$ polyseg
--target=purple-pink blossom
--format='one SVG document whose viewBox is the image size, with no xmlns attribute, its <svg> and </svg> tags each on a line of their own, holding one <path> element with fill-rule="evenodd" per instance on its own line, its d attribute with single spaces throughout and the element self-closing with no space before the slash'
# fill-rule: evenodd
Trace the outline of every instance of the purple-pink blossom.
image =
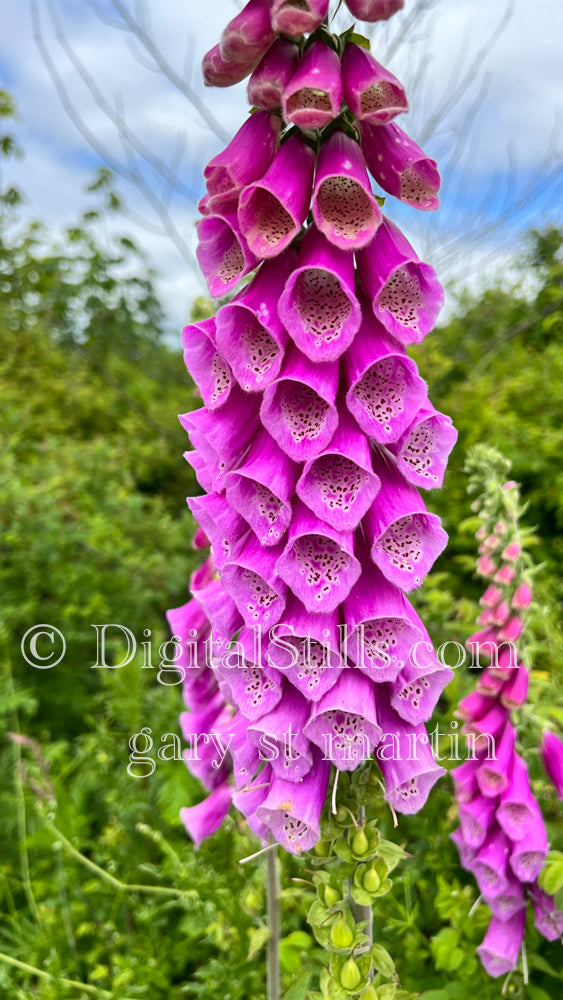
<svg viewBox="0 0 563 1000">
<path fill-rule="evenodd" d="M 187 500 L 211 553 L 191 581 L 192 601 L 169 615 L 180 646 L 176 662 L 184 677 L 186 765 L 212 794 L 181 813 L 186 828 L 197 844 L 220 824 L 231 800 L 262 841 L 271 833 L 286 850 L 298 854 L 316 844 L 331 768 L 348 771 L 375 760 L 384 778 L 387 800 L 397 813 L 418 811 L 444 770 L 435 763 L 424 726 L 451 674 L 431 651 L 423 668 L 410 661 L 410 647 L 419 640 L 432 650 L 424 625 L 405 594 L 418 587 L 446 545 L 447 535 L 419 492 L 440 486 L 456 433 L 449 418 L 435 410 L 407 348 L 431 332 L 444 298 L 433 267 L 422 261 L 391 218 L 383 216 L 367 170 L 391 195 L 416 208 L 437 208 L 437 166 L 393 121 L 409 107 L 402 83 L 360 46 L 333 41 L 321 24 L 329 11 L 329 0 L 250 0 L 222 32 L 220 44 L 204 57 L 204 82 L 224 86 L 250 75 L 248 95 L 255 108 L 231 141 L 205 168 L 206 193 L 200 203 L 198 259 L 212 297 L 231 296 L 213 318 L 186 325 L 182 335 L 185 362 L 201 393 L 203 407 L 180 417 L 193 446 L 186 454 L 204 494 Z M 349 0 L 351 15 L 370 21 L 385 20 L 402 7 L 402 0 Z"/>
</svg>

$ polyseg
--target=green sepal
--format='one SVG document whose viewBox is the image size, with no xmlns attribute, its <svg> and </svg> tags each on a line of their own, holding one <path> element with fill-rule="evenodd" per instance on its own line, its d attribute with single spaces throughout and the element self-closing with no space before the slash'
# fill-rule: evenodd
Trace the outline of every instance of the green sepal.
<svg viewBox="0 0 563 1000">
<path fill-rule="evenodd" d="M 563 855 L 560 851 L 553 850 L 548 853 L 544 867 L 538 877 L 538 883 L 543 890 L 550 895 L 553 895 L 563 888 Z"/>
<path fill-rule="evenodd" d="M 355 31 L 355 24 L 340 36 L 341 40 L 342 46 L 350 42 L 360 46 L 369 51 L 370 49 L 370 42 L 368 38 L 360 34 Z"/>
<path fill-rule="evenodd" d="M 325 1000 L 348 1000 L 350 995 L 348 991 L 343 988 L 334 977 L 329 977 L 327 984 L 327 990 L 324 994 Z"/>
<path fill-rule="evenodd" d="M 339 840 L 334 845 L 334 851 L 336 855 L 344 861 L 349 863 L 353 863 L 355 859 L 350 845 L 344 840 Z"/>
<path fill-rule="evenodd" d="M 354 886 L 350 888 L 350 894 L 356 903 L 362 906 L 370 906 L 372 901 L 372 895 L 360 886 Z"/>
<path fill-rule="evenodd" d="M 373 197 L 380 207 L 384 206 L 386 201 L 386 197 L 378 195 L 374 193 L 373 192 Z"/>
<path fill-rule="evenodd" d="M 387 875 L 397 866 L 400 861 L 410 857 L 410 855 L 399 845 L 387 840 L 381 840 L 379 844 L 379 853 L 387 865 Z"/>
<path fill-rule="evenodd" d="M 318 943 L 323 947 L 328 947 L 330 940 L 330 922 L 327 918 L 331 916 L 319 899 L 315 899 L 309 909 L 307 916 L 307 920 L 311 927 Z"/>
<path fill-rule="evenodd" d="M 375 992 L 375 997 L 379 1000 L 395 1000 L 397 992 L 397 985 L 393 983 L 387 983 L 379 986 Z"/>
<path fill-rule="evenodd" d="M 394 975 L 395 969 L 395 965 L 390 955 L 384 947 L 378 943 L 374 943 L 371 948 L 369 954 L 377 971 L 386 978 L 390 978 Z"/>
</svg>

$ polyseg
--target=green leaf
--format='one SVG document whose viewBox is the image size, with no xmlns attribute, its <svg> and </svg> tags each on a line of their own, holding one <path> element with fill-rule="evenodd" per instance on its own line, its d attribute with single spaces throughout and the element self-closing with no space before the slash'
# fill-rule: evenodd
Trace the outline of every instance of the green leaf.
<svg viewBox="0 0 563 1000">
<path fill-rule="evenodd" d="M 543 869 L 538 876 L 538 883 L 543 890 L 550 895 L 553 895 L 563 888 L 563 855 L 557 851 L 551 851 L 548 855 Z"/>
<path fill-rule="evenodd" d="M 260 951 L 264 947 L 270 936 L 269 929 L 264 927 L 250 929 L 249 938 L 249 947 L 247 956 L 247 960 L 251 961 Z"/>
<path fill-rule="evenodd" d="M 389 953 L 383 946 L 378 943 L 374 943 L 369 951 L 374 965 L 377 971 L 387 978 L 389 978 L 395 973 L 395 965 Z"/>
</svg>

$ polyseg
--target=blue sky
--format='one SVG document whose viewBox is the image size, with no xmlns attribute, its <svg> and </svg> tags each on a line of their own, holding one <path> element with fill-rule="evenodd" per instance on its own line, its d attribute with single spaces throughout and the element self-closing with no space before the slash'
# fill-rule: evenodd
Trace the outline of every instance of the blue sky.
<svg viewBox="0 0 563 1000">
<path fill-rule="evenodd" d="M 439 214 L 392 210 L 419 251 L 434 263 L 444 279 L 463 276 L 476 283 L 503 267 L 513 250 L 515 229 L 562 217 L 555 186 L 546 190 L 536 202 L 525 202 L 499 227 L 487 233 L 482 221 L 494 220 L 505 197 L 507 171 L 516 192 L 552 172 L 563 145 L 557 122 L 563 111 L 563 5 L 560 0 L 546 0 L 540 7 L 529 0 L 515 0 L 513 15 L 465 94 L 436 126 L 424 146 L 440 163 L 444 178 L 443 206 Z M 0 44 L 0 84 L 13 92 L 21 114 L 18 137 L 26 158 L 11 168 L 11 177 L 26 194 L 28 215 L 46 220 L 55 231 L 74 221 L 86 204 L 85 187 L 99 161 L 66 115 L 33 38 L 29 0 L 4 0 Z M 207 159 L 220 148 L 220 142 L 188 101 L 166 80 L 133 57 L 129 35 L 106 23 L 99 14 L 116 19 L 114 0 L 50 0 L 66 36 L 106 100 L 123 107 L 127 122 L 143 142 L 170 163 L 175 161 L 180 133 L 183 144 L 179 173 L 185 186 L 197 197 L 202 190 L 201 171 Z M 380 60 L 403 34 L 389 65 L 407 85 L 412 113 L 400 123 L 419 141 L 432 114 L 444 107 L 506 11 L 506 0 L 435 0 L 415 30 L 405 31 L 415 0 L 406 0 L 404 12 L 373 31 L 372 50 Z M 183 0 L 145 0 L 149 31 L 170 65 L 193 86 L 228 135 L 234 133 L 246 114 L 244 85 L 220 91 L 204 91 L 199 78 L 200 56 L 217 41 L 221 28 L 238 7 L 234 0 Z M 153 231 L 137 228 L 133 217 L 121 224 L 143 244 L 160 276 L 159 285 L 172 326 L 182 324 L 192 298 L 202 290 L 197 277 L 166 238 L 154 232 L 155 219 L 137 190 L 122 181 L 119 188 L 133 216 L 144 215 Z M 36 0 L 48 50 L 82 120 L 112 156 L 123 157 L 118 137 L 88 93 L 56 38 L 47 0 Z M 178 197 L 171 201 L 171 214 L 181 237 L 195 249 L 194 202 Z M 481 92 L 482 99 L 469 130 L 470 108 Z M 461 146 L 463 154 L 460 162 L 448 163 L 453 149 Z M 427 66 L 417 81 L 422 59 Z M 131 8 L 132 0 L 116 0 Z"/>
</svg>

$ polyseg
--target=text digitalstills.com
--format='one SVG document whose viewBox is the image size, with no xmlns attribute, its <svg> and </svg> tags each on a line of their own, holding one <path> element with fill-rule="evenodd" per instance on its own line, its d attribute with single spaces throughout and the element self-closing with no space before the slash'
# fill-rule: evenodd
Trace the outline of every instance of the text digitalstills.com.
<svg viewBox="0 0 563 1000">
<path fill-rule="evenodd" d="M 501 657 L 503 669 L 519 666 L 515 643 L 474 642 L 468 646 L 450 639 L 435 648 L 426 636 L 408 646 L 381 638 L 368 626 L 361 625 L 350 632 L 345 625 L 338 626 L 338 642 L 334 644 L 329 633 L 314 639 L 294 636 L 292 625 L 280 622 L 266 632 L 250 628 L 251 643 L 206 634 L 201 637 L 194 628 L 185 639 L 176 635 L 157 645 L 152 642 L 150 630 L 144 630 L 142 641 L 138 641 L 131 629 L 118 623 L 91 624 L 96 636 L 96 657 L 90 668 L 116 670 L 136 662 L 141 669 L 154 671 L 157 682 L 165 686 L 181 685 L 191 670 L 225 670 L 274 668 L 283 672 L 297 666 L 304 670 L 349 669 L 367 670 L 376 680 L 378 669 L 385 670 L 392 660 L 399 670 L 408 663 L 425 675 L 432 667 L 481 669 L 485 666 L 498 666 Z M 418 760 L 418 752 L 430 749 L 436 761 L 460 761 L 478 756 L 484 760 L 496 760 L 495 738 L 488 733 L 458 731 L 460 723 L 452 721 L 448 732 L 440 732 L 438 725 L 432 733 L 412 732 L 405 745 L 394 732 L 383 732 L 377 746 L 372 750 L 364 733 L 348 734 L 344 725 L 340 733 L 326 733 L 323 755 L 325 760 L 333 760 L 336 748 L 341 762 L 347 758 L 354 767 L 361 761 Z M 225 730 L 193 733 L 184 730 L 184 744 L 177 733 L 164 733 L 158 738 L 149 727 L 144 727 L 129 738 L 128 774 L 135 778 L 148 778 L 154 773 L 159 761 L 194 761 L 213 752 L 212 767 L 219 770 L 223 765 L 236 735 Z M 53 626 L 42 624 L 28 629 L 21 641 L 22 654 L 28 665 L 47 670 L 63 661 L 67 646 L 63 633 Z M 294 739 L 298 734 L 290 726 L 282 733 L 261 732 L 256 743 L 259 760 L 267 764 L 281 756 L 290 762 L 295 760 Z M 116 660 L 111 659 L 110 650 L 115 651 L 118 642 L 121 656 Z"/>
<path fill-rule="evenodd" d="M 117 669 L 130 665 L 138 658 L 140 669 L 157 670 L 156 680 L 167 687 L 182 684 L 186 670 L 206 668 L 212 669 L 257 668 L 271 667 L 284 671 L 299 664 L 310 669 L 335 669 L 352 668 L 376 670 L 397 661 L 397 643 L 387 637 L 383 639 L 368 625 L 361 624 L 351 631 L 343 624 L 337 627 L 338 636 L 336 644 L 328 631 L 317 639 L 295 636 L 292 624 L 280 622 L 263 633 L 256 626 L 246 630 L 253 640 L 245 643 L 206 633 L 202 636 L 193 628 L 186 638 L 176 635 L 156 645 L 151 638 L 151 630 L 145 628 L 142 641 L 125 625 L 116 623 L 92 624 L 95 635 L 95 658 L 89 669 Z M 487 665 L 498 666 L 500 658 L 504 668 L 518 666 L 518 652 L 515 644 L 507 640 L 500 643 L 489 641 L 471 643 L 469 649 L 461 642 L 449 639 L 435 648 L 426 636 L 407 646 L 400 644 L 400 660 L 418 669 L 427 670 L 434 664 L 453 670 L 460 668 L 481 669 Z M 68 645 L 63 632 L 55 626 L 42 623 L 30 627 L 22 637 L 20 645 L 23 659 L 36 669 L 52 669 L 64 660 Z M 109 655 L 118 642 L 122 653 L 116 662 Z"/>
</svg>

